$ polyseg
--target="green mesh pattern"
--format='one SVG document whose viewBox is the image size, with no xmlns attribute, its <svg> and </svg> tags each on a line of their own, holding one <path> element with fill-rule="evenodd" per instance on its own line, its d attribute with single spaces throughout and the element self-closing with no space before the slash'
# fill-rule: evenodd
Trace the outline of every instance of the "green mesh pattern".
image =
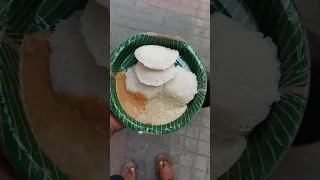
<svg viewBox="0 0 320 180">
<path fill-rule="evenodd" d="M 269 115 L 264 122 L 255 128 L 253 132 L 248 135 L 247 142 L 247 147 L 238 161 L 223 175 L 218 180 L 225 180 L 252 179 L 256 180 L 265 179 L 281 160 L 293 142 L 302 120 L 308 95 L 310 72 L 310 63 L 307 57 L 306 39 L 305 32 L 294 4 L 291 0 L 263 0 L 259 1 L 251 0 L 213 0 L 211 3 L 211 13 L 217 12 L 221 12 L 238 22 L 248 29 L 253 31 L 257 30 L 262 32 L 267 36 L 272 37 L 273 41 L 278 47 L 278 57 L 281 62 L 281 79 L 279 83 L 280 92 L 282 93 L 280 101 L 272 105 Z"/>
</svg>

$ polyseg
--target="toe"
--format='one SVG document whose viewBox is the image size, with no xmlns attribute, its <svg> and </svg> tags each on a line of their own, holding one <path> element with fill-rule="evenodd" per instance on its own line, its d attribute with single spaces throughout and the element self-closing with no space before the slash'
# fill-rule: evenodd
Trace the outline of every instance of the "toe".
<svg viewBox="0 0 320 180">
<path fill-rule="evenodd" d="M 160 171 L 160 179 L 163 180 L 172 180 L 174 176 L 174 172 L 172 166 L 169 162 L 165 161 L 164 160 L 163 167 Z"/>
<path fill-rule="evenodd" d="M 159 169 L 161 173 L 161 169 L 162 170 L 164 166 L 164 162 L 163 161 L 159 161 Z"/>
<path fill-rule="evenodd" d="M 169 180 L 173 179 L 173 169 L 172 164 L 168 156 L 166 155 L 161 154 L 157 156 L 157 161 L 156 159 L 157 165 L 157 174 L 160 180 Z"/>
<path fill-rule="evenodd" d="M 123 176 L 125 176 L 125 172 L 124 171 L 120 174 Z"/>
<path fill-rule="evenodd" d="M 169 162 L 165 161 L 165 166 L 171 167 L 171 164 Z"/>
<path fill-rule="evenodd" d="M 130 172 L 130 174 L 135 175 L 135 168 L 133 167 L 131 167 Z"/>
<path fill-rule="evenodd" d="M 128 173 L 128 169 L 126 167 L 124 170 L 123 168 L 122 175 L 122 176 L 126 176 Z"/>
<path fill-rule="evenodd" d="M 135 178 L 135 171 L 134 164 L 130 162 L 131 163 L 128 163 L 123 167 L 121 175 L 127 180 L 127 179 L 130 180 L 132 179 L 133 180 L 132 178 Z"/>
<path fill-rule="evenodd" d="M 162 166 L 163 168 L 164 162 L 162 161 L 159 162 L 160 168 Z"/>
</svg>

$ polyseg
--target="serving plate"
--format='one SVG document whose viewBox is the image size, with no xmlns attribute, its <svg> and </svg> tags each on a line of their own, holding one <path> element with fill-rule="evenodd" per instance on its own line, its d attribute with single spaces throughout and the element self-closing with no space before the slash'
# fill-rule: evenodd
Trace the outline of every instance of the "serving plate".
<svg viewBox="0 0 320 180">
<path fill-rule="evenodd" d="M 192 47 L 185 41 L 178 37 L 171 37 L 167 35 L 162 35 L 155 33 L 145 33 L 147 34 L 142 34 L 131 37 L 119 45 L 112 54 L 110 60 L 111 73 L 110 80 L 110 93 L 111 99 L 110 103 L 111 109 L 115 116 L 128 127 L 129 127 L 136 131 L 145 132 L 156 134 L 163 134 L 175 131 L 181 128 L 191 121 L 200 109 L 204 101 L 207 87 L 207 81 L 206 72 L 202 62 Z M 145 45 L 159 45 L 173 49 L 179 50 L 180 55 L 175 64 L 180 66 L 192 72 L 197 76 L 198 86 L 198 92 L 192 101 L 188 103 L 186 111 L 178 118 L 172 122 L 164 125 L 148 125 L 137 121 L 130 117 L 121 107 L 116 91 L 116 80 L 115 76 L 118 72 L 125 71 L 137 63 L 137 60 L 134 55 L 134 51 L 139 47 Z"/>
</svg>

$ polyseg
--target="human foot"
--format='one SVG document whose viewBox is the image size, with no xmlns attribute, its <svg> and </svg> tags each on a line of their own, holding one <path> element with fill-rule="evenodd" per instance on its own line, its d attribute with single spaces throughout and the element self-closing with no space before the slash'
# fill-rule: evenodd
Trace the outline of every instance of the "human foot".
<svg viewBox="0 0 320 180">
<path fill-rule="evenodd" d="M 164 155 L 158 155 L 156 162 L 157 174 L 160 180 L 174 180 L 174 171 L 173 166 L 168 156 Z"/>
<path fill-rule="evenodd" d="M 135 168 L 133 163 L 127 163 L 123 168 L 121 174 L 124 179 L 125 180 L 136 180 L 136 173 Z"/>
</svg>

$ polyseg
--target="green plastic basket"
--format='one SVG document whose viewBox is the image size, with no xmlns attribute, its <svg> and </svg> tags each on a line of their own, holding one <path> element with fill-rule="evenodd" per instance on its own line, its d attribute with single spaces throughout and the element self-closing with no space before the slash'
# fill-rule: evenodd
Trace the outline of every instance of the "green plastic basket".
<svg viewBox="0 0 320 180">
<path fill-rule="evenodd" d="M 211 3 L 211 13 L 217 12 L 221 12 L 240 23 L 246 28 L 250 30 L 257 30 L 263 32 L 265 36 L 270 36 L 274 42 L 278 47 L 278 57 L 281 63 L 281 78 L 279 84 L 279 89 L 281 93 L 281 100 L 271 106 L 269 115 L 264 122 L 257 126 L 247 137 L 247 147 L 237 162 L 223 175 L 218 180 L 224 180 L 253 179 L 257 180 L 264 179 L 271 173 L 290 147 L 296 135 L 303 117 L 309 90 L 310 68 L 310 60 L 308 54 L 307 38 L 298 13 L 293 1 L 289 0 L 262 0 L 258 1 L 254 0 L 213 0 Z"/>
<path fill-rule="evenodd" d="M 204 101 L 206 93 L 207 84 L 206 72 L 200 59 L 192 47 L 186 42 L 181 39 L 171 37 L 157 34 L 153 36 L 149 34 L 141 34 L 130 38 L 121 43 L 111 55 L 110 62 L 111 72 L 116 75 L 118 72 L 125 71 L 137 63 L 137 60 L 134 55 L 134 51 L 139 47 L 145 45 L 159 45 L 173 49 L 179 50 L 180 55 L 175 64 L 180 66 L 196 74 L 198 83 L 198 88 L 199 92 L 195 95 L 194 99 L 187 105 L 187 109 L 179 118 L 168 124 L 162 125 L 148 125 L 137 121 L 130 117 L 122 108 L 118 99 L 116 89 L 116 80 L 115 76 L 110 76 L 110 93 L 111 99 L 110 103 L 111 109 L 115 116 L 127 126 L 137 131 L 153 133 L 154 134 L 162 134 L 175 131 L 181 128 L 189 122 L 190 122 L 200 109 Z"/>
<path fill-rule="evenodd" d="M 302 119 L 307 100 L 310 74 L 310 66 L 305 31 L 293 1 L 289 0 L 212 0 L 211 5 L 212 13 L 216 11 L 222 12 L 237 21 L 244 24 L 246 28 L 258 29 L 266 35 L 271 37 L 278 47 L 282 75 L 279 85 L 282 93 L 281 100 L 273 105 L 267 119 L 262 123 L 247 137 L 248 145 L 241 157 L 229 171 L 218 179 L 223 180 L 253 179 L 257 180 L 265 179 L 281 160 L 294 139 Z M 43 29 L 52 29 L 55 23 L 76 9 L 83 8 L 85 0 L 0 0 L 0 13 L 1 29 L 3 34 L 0 43 L 0 111 L 1 115 L 0 132 L 0 145 L 11 163 L 24 179 L 38 180 L 42 179 L 65 180 L 71 178 L 59 170 L 44 153 L 31 132 L 20 95 L 18 72 L 20 60 L 17 51 L 25 34 Z"/>
</svg>

